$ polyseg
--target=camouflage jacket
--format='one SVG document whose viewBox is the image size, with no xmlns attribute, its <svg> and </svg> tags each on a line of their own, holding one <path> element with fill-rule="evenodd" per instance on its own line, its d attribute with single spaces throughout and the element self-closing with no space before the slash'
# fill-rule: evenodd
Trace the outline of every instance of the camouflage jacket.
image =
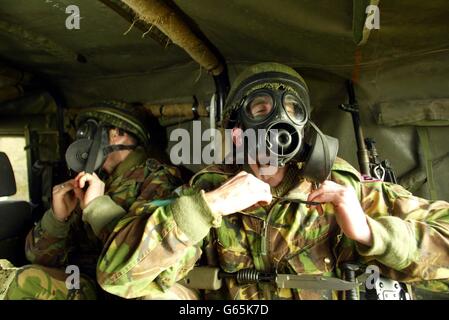
<svg viewBox="0 0 449 320">
<path fill-rule="evenodd" d="M 235 272 L 244 268 L 254 268 L 260 271 L 300 274 L 320 274 L 339 277 L 341 263 L 348 261 L 360 261 L 367 264 L 377 264 L 385 275 L 403 281 L 415 281 L 423 279 L 440 279 L 449 277 L 449 203 L 442 201 L 432 202 L 416 197 L 398 185 L 373 181 L 362 182 L 359 173 L 345 161 L 338 158 L 333 167 L 330 180 L 355 189 L 373 234 L 373 246 L 365 247 L 346 238 L 336 222 L 333 205 L 328 203 L 316 208 L 289 201 L 281 202 L 275 201 L 267 207 L 254 207 L 223 217 L 215 215 L 209 208 L 204 198 L 204 192 L 217 188 L 241 169 L 229 166 L 209 167 L 194 176 L 179 198 L 147 203 L 119 221 L 111 235 L 99 260 L 97 274 L 100 285 L 107 291 L 123 297 L 159 296 L 187 274 L 196 264 L 218 266 L 226 272 Z M 226 279 L 225 286 L 217 298 L 236 299 L 328 299 L 339 298 L 336 292 L 276 288 L 272 285 L 262 284 L 239 285 L 232 279 Z M 272 189 L 272 194 L 305 200 L 312 189 L 312 185 L 298 176 L 295 170 L 291 170 L 279 187 Z"/>
<path fill-rule="evenodd" d="M 180 175 L 177 168 L 161 164 L 153 159 L 148 159 L 143 148 L 137 148 L 121 163 L 117 167 L 105 182 L 105 195 L 95 199 L 82 211 L 78 207 L 66 222 L 61 222 L 55 219 L 50 208 L 33 228 L 29 233 L 26 240 L 26 255 L 30 262 L 50 267 L 60 267 L 70 264 L 74 264 L 80 267 L 81 271 L 91 276 L 95 276 L 96 263 L 104 242 L 108 235 L 119 218 L 140 204 L 149 200 L 167 197 L 175 188 L 181 184 Z"/>
</svg>

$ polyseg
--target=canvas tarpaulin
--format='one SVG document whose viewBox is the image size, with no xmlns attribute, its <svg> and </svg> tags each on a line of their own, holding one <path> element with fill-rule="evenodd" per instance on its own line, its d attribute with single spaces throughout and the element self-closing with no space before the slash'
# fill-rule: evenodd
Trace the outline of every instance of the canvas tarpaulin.
<svg viewBox="0 0 449 320">
<path fill-rule="evenodd" d="M 420 166 L 420 142 L 415 125 L 387 126 L 376 121 L 378 104 L 403 101 L 449 99 L 449 25 L 447 21 L 449 2 L 442 0 L 428 2 L 412 0 L 406 2 L 396 0 L 379 1 L 380 30 L 371 29 L 365 45 L 357 45 L 367 33 L 365 26 L 364 6 L 377 1 L 292 0 L 261 1 L 257 0 L 229 1 L 208 0 L 184 1 L 167 1 L 175 5 L 188 18 L 188 22 L 208 40 L 224 58 L 227 64 L 231 82 L 245 66 L 253 63 L 271 61 L 286 63 L 300 72 L 308 84 L 314 109 L 312 116 L 325 133 L 336 136 L 341 140 L 340 155 L 357 167 L 352 123 L 349 115 L 339 110 L 336 106 L 348 100 L 343 81 L 357 75 L 356 91 L 366 136 L 375 138 L 381 157 L 389 159 L 400 177 Z M 63 94 L 69 107 L 82 107 L 99 100 L 112 99 L 153 103 L 189 103 L 194 95 L 204 102 L 208 102 L 215 89 L 211 75 L 201 68 L 180 48 L 171 43 L 166 47 L 148 37 L 142 37 L 144 31 L 133 26 L 101 1 L 81 0 L 66 1 L 60 0 L 48 1 L 1 0 L 0 13 L 3 21 L 50 40 L 68 52 L 85 57 L 85 64 L 42 48 L 23 35 L 0 30 L 0 58 L 12 65 L 34 72 L 51 81 Z M 439 159 L 449 148 L 444 142 L 448 132 L 447 127 L 431 127 L 429 133 L 431 141 L 430 159 Z M 80 30 L 69 30 L 64 26 L 67 15 L 64 10 L 69 4 L 79 6 L 81 17 Z M 449 200 L 449 180 L 444 178 L 446 165 L 439 165 L 433 172 L 442 197 Z M 425 190 L 417 193 L 425 196 Z"/>
</svg>

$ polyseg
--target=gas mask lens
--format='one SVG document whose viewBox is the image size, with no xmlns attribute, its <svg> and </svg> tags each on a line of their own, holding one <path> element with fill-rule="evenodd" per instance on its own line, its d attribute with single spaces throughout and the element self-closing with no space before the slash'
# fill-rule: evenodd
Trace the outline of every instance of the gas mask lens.
<svg viewBox="0 0 449 320">
<path fill-rule="evenodd" d="M 87 121 L 82 124 L 79 128 L 76 133 L 76 138 L 77 140 L 82 139 L 93 139 L 94 136 L 96 132 L 98 125 L 96 121 L 92 119 L 88 119 Z"/>
<path fill-rule="evenodd" d="M 246 106 L 246 112 L 248 116 L 252 119 L 257 120 L 261 120 L 265 118 L 269 114 L 270 114 L 273 109 L 273 99 L 270 94 L 264 93 L 260 93 L 252 97 L 251 97 Z"/>
<path fill-rule="evenodd" d="M 303 106 L 299 101 L 298 98 L 291 94 L 285 94 L 283 98 L 283 105 L 286 112 L 292 121 L 296 123 L 297 124 L 302 124 L 306 119 L 306 114 L 305 110 Z"/>
</svg>

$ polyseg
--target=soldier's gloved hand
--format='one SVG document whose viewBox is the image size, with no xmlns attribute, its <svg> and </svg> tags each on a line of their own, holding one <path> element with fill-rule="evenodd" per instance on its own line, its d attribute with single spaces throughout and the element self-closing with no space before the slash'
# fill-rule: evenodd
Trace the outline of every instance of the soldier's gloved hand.
<svg viewBox="0 0 449 320">
<path fill-rule="evenodd" d="M 103 181 L 99 179 L 99 178 L 95 173 L 91 174 L 84 172 L 80 172 L 75 179 L 76 184 L 81 189 L 80 196 L 80 206 L 82 210 L 92 201 L 98 197 L 103 196 L 105 191 L 105 185 Z M 87 185 L 88 185 L 86 192 L 81 190 Z"/>
<path fill-rule="evenodd" d="M 72 212 L 75 208 L 78 203 L 79 199 L 79 193 L 82 191 L 78 188 L 77 188 L 75 180 L 71 179 L 61 184 L 54 186 L 52 192 L 52 206 L 53 214 L 56 219 L 60 221 L 64 221 L 70 216 Z"/>
<path fill-rule="evenodd" d="M 351 187 L 343 186 L 331 181 L 325 181 L 320 187 L 309 194 L 308 201 L 325 202 L 329 202 L 333 204 L 336 210 L 336 218 L 337 222 L 346 236 L 351 239 L 368 246 L 372 246 L 372 235 L 364 212 L 357 197 L 355 190 Z"/>
<path fill-rule="evenodd" d="M 218 188 L 210 192 L 205 193 L 206 201 L 213 212 L 223 215 L 228 215 L 245 209 L 257 204 L 268 204 L 272 202 L 272 197 L 269 184 L 266 183 L 258 179 L 253 175 L 246 172 L 242 171 Z"/>
</svg>

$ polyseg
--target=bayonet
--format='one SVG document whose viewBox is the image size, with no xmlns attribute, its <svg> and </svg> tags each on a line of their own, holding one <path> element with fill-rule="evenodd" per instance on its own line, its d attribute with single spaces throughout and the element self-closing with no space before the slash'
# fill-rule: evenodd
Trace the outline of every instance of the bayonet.
<svg viewBox="0 0 449 320">
<path fill-rule="evenodd" d="M 191 288 L 198 289 L 202 289 L 217 290 L 221 288 L 223 279 L 231 278 L 236 280 L 237 283 L 241 285 L 255 283 L 271 283 L 280 288 L 318 290 L 325 290 L 344 291 L 353 289 L 359 286 L 361 283 L 346 281 L 338 278 L 320 275 L 290 274 L 265 273 L 252 269 L 243 269 L 233 273 L 227 273 L 217 268 L 209 267 L 195 267 L 182 281 L 183 284 Z"/>
<path fill-rule="evenodd" d="M 353 289 L 359 286 L 360 284 L 356 282 L 351 282 L 343 280 L 338 278 L 326 276 L 318 275 L 304 275 L 282 274 L 277 274 L 275 280 L 278 288 L 294 288 L 314 290 L 325 290 L 344 291 Z"/>
</svg>

